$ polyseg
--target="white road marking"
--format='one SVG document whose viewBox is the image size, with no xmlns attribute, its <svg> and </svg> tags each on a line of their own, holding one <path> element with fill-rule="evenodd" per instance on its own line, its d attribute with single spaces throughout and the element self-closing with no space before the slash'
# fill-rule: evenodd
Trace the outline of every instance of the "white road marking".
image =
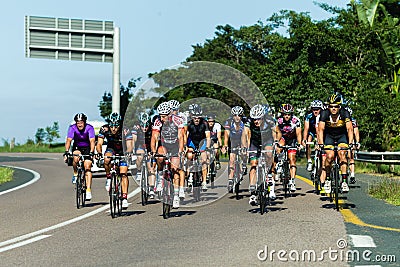
<svg viewBox="0 0 400 267">
<path fill-rule="evenodd" d="M 98 213 L 106 210 L 109 209 L 109 204 L 107 204 L 97 209 L 80 216 L 66 221 L 46 228 L 33 232 L 24 235 L 11 239 L 1 242 L 0 243 L 0 247 L 1 247 L 21 241 L 35 236 L 40 235 L 49 231 L 57 229 L 84 219 L 92 216 Z M 128 194 L 128 198 L 132 197 L 139 193 L 142 189 L 139 187 L 135 189 L 135 190 Z"/>
<path fill-rule="evenodd" d="M 353 247 L 376 247 L 376 245 L 374 242 L 372 237 L 367 235 L 349 235 Z"/>
<path fill-rule="evenodd" d="M 0 253 L 6 251 L 19 247 L 35 242 L 51 236 L 52 235 L 42 235 L 35 237 L 15 244 L 0 248 Z"/>
<path fill-rule="evenodd" d="M 34 176 L 34 178 L 26 183 L 16 187 L 0 192 L 0 196 L 1 195 L 17 190 L 27 186 L 34 183 L 40 179 L 40 174 L 32 170 L 20 167 L 11 166 L 5 165 L 0 165 L 2 166 L 10 168 L 13 168 L 22 170 L 27 171 L 33 174 Z"/>
</svg>

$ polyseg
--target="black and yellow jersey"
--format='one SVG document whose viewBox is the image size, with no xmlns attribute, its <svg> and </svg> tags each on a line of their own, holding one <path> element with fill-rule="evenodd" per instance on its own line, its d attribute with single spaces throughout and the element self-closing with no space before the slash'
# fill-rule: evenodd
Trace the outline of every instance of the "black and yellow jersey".
<svg viewBox="0 0 400 267">
<path fill-rule="evenodd" d="M 339 114 L 336 120 L 333 120 L 330 112 L 329 109 L 323 110 L 321 112 L 319 120 L 321 122 L 325 122 L 325 124 L 324 135 L 339 136 L 345 134 L 347 134 L 346 124 L 347 122 L 351 122 L 351 118 L 350 113 L 346 110 L 342 108 L 339 110 Z"/>
</svg>

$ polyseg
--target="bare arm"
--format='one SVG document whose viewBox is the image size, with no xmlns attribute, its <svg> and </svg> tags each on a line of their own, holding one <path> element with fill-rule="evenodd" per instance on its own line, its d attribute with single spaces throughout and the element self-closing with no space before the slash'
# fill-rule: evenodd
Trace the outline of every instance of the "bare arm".
<svg viewBox="0 0 400 267">
<path fill-rule="evenodd" d="M 96 150 L 98 154 L 102 154 L 102 146 L 104 142 L 104 139 L 100 137 L 99 137 L 97 142 L 96 149 Z"/>
<path fill-rule="evenodd" d="M 348 138 L 349 144 L 352 144 L 354 140 L 354 135 L 352 122 L 349 120 L 350 121 L 346 122 L 346 127 L 348 135 Z"/>
<path fill-rule="evenodd" d="M 66 140 L 65 147 L 65 151 L 69 151 L 70 149 L 71 144 L 72 140 L 72 138 L 67 138 Z"/>
</svg>

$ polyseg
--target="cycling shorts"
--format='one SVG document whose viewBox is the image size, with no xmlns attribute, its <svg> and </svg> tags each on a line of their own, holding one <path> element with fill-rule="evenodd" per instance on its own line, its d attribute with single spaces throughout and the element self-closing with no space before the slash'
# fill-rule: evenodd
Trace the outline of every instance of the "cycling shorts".
<svg viewBox="0 0 400 267">
<path fill-rule="evenodd" d="M 331 148 L 334 146 L 335 142 L 341 147 L 348 147 L 348 138 L 347 134 L 343 134 L 338 136 L 334 136 L 327 134 L 326 133 L 324 140 L 324 144 L 326 148 L 330 147 Z"/>
<path fill-rule="evenodd" d="M 121 151 L 116 151 L 112 148 L 107 148 L 105 152 L 105 154 L 107 153 L 111 153 L 113 155 L 123 155 L 123 152 Z M 127 162 L 125 161 L 127 160 L 122 160 L 121 158 L 119 166 L 121 167 L 122 166 L 128 166 Z M 121 153 L 116 153 L 119 152 Z"/>
<path fill-rule="evenodd" d="M 74 146 L 73 145 L 72 152 L 73 152 L 77 150 L 80 151 L 80 154 L 85 155 L 89 155 L 90 151 L 90 147 Z M 89 160 L 92 161 L 91 157 L 87 156 L 84 157 L 85 160 Z"/>
<path fill-rule="evenodd" d="M 200 141 L 199 145 L 197 147 L 193 142 L 193 141 L 189 139 L 188 142 L 188 147 L 195 149 L 198 148 L 200 152 L 204 152 L 205 151 L 207 147 L 207 143 L 206 140 L 204 140 Z"/>
</svg>

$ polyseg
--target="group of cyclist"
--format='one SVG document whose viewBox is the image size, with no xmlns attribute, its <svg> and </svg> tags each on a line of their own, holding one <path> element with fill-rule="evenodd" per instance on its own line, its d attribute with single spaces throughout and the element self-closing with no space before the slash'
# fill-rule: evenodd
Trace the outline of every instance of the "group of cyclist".
<svg viewBox="0 0 400 267">
<path fill-rule="evenodd" d="M 214 114 L 204 115 L 201 106 L 197 104 L 190 104 L 188 112 L 180 113 L 180 104 L 176 99 L 160 103 L 156 109 L 158 114 L 152 117 L 146 112 L 140 113 L 133 126 L 123 129 L 121 116 L 115 112 L 109 116 L 105 125 L 101 127 L 96 145 L 93 126 L 87 123 L 87 116 L 80 112 L 74 117 L 75 123 L 69 127 L 64 155 L 66 160 L 72 154 L 85 154 L 86 200 L 91 200 L 91 165 L 94 157 L 101 158 L 104 151 L 104 166 L 106 173 L 106 191 L 110 189 L 110 163 L 112 155 L 123 155 L 125 147 L 125 155 L 137 155 L 136 165 L 141 166 L 144 153 L 149 155 L 147 165 L 150 198 L 154 198 L 156 192 L 162 190 L 161 180 L 156 178 L 162 176 L 162 168 L 164 159 L 161 155 L 169 155 L 174 187 L 173 208 L 179 208 L 181 200 L 185 198 L 185 181 L 189 186 L 193 181 L 188 171 L 194 156 L 198 155 L 202 168 L 201 190 L 208 191 L 210 155 L 215 155 L 216 170 L 221 167 L 219 160 L 220 153 L 229 154 L 228 191 L 232 191 L 233 183 L 233 171 L 237 152 L 243 161 L 242 170 L 243 175 L 247 174 L 247 163 L 250 163 L 249 179 L 250 205 L 257 205 L 256 188 L 256 169 L 261 151 L 265 151 L 265 159 L 269 167 L 266 179 L 270 189 L 269 195 L 272 200 L 276 198 L 275 191 L 275 183 L 278 179 L 277 164 L 284 146 L 288 146 L 288 158 L 290 171 L 289 188 L 292 192 L 296 191 L 295 177 L 296 173 L 296 153 L 306 147 L 307 170 L 311 172 L 312 166 L 310 142 L 315 141 L 315 149 L 320 150 L 323 156 L 322 172 L 320 177 L 321 185 L 326 193 L 330 193 L 329 167 L 334 157 L 333 151 L 324 149 L 337 144 L 340 148 L 353 145 L 359 150 L 360 142 L 357 122 L 352 117 L 352 110 L 348 107 L 344 107 L 342 95 L 336 93 L 331 96 L 327 104 L 319 100 L 312 100 L 310 113 L 306 114 L 304 121 L 304 131 L 300 119 L 294 115 L 294 107 L 290 104 L 281 105 L 279 115 L 275 117 L 268 105 L 257 104 L 251 108 L 248 118 L 244 116 L 244 108 L 235 105 L 231 110 L 231 115 L 222 126 L 217 122 Z M 121 177 L 123 208 L 128 208 L 127 196 L 129 184 L 128 175 L 128 162 L 123 160 L 119 167 Z M 341 188 L 343 192 L 349 191 L 347 172 L 348 159 L 344 151 L 340 151 L 339 155 L 342 177 Z M 354 172 L 354 155 L 350 153 L 350 183 L 355 183 Z M 74 158 L 72 183 L 76 181 L 78 159 Z M 107 139 L 107 149 L 102 151 L 103 139 Z M 222 138 L 222 128 L 224 128 L 224 138 Z M 182 163 L 188 161 L 188 166 Z"/>
</svg>

